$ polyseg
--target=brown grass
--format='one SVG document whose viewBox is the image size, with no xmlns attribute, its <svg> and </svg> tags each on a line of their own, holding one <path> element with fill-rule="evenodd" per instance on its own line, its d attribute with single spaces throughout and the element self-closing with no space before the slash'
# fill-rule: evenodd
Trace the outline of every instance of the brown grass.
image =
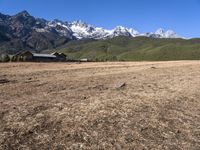
<svg viewBox="0 0 200 150">
<path fill-rule="evenodd" d="M 93 63 L 74 64 L 66 63 L 14 63 L 0 64 L 0 105 L 0 149 L 69 149 L 134 149 L 138 150 L 147 149 L 157 149 L 176 150 L 180 149 L 191 150 L 200 150 L 200 61 L 180 61 L 178 62 L 149 62 Z M 123 87 L 118 86 L 123 85 Z"/>
</svg>

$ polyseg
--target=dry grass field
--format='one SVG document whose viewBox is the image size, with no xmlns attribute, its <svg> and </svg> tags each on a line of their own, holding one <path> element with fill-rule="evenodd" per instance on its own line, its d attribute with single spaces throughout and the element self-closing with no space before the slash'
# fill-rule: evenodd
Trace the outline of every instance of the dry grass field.
<svg viewBox="0 0 200 150">
<path fill-rule="evenodd" d="M 98 149 L 114 149 L 119 150 L 123 149 L 148 150 L 200 150 L 200 61 L 178 61 L 176 62 L 130 62 L 84 63 L 80 64 L 76 63 L 12 63 L 0 64 L 0 149 L 5 150 L 19 149 L 26 150 L 53 149 L 57 150 L 68 149 L 89 149 L 93 150 Z"/>
</svg>

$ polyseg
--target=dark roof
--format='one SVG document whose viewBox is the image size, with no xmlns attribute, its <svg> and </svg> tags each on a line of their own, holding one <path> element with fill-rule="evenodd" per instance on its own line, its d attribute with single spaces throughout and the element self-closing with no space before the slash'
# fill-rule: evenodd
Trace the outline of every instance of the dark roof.
<svg viewBox="0 0 200 150">
<path fill-rule="evenodd" d="M 14 55 L 18 56 L 16 55 L 21 55 L 28 52 L 31 53 L 30 51 L 21 51 L 19 52 L 18 52 Z"/>
</svg>

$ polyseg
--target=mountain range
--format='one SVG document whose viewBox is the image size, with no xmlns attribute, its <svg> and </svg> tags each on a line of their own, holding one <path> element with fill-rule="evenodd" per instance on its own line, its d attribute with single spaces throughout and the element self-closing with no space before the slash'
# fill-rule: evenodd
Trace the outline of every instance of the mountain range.
<svg viewBox="0 0 200 150">
<path fill-rule="evenodd" d="M 94 40 L 102 40 L 111 39 L 115 37 L 121 36 L 130 37 L 142 37 L 140 36 L 155 38 L 180 38 L 175 32 L 171 30 L 165 31 L 161 28 L 154 32 L 140 33 L 136 30 L 132 28 L 127 28 L 122 26 L 118 26 L 115 28 L 110 30 L 99 27 L 94 26 L 81 21 L 80 20 L 71 22 L 57 20 L 49 21 L 44 19 L 32 17 L 26 10 L 21 12 L 12 16 L 0 13 L 0 53 L 15 53 L 24 50 L 40 51 L 50 49 L 54 49 L 64 45 L 70 41 L 76 41 L 89 39 Z"/>
</svg>

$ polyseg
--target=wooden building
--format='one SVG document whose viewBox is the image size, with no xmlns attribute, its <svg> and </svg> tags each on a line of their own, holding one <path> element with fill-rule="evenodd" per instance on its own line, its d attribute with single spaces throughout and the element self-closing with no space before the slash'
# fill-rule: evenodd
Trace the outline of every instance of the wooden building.
<svg viewBox="0 0 200 150">
<path fill-rule="evenodd" d="M 21 52 L 15 55 L 17 61 L 23 61 L 38 62 L 59 62 L 59 61 L 61 62 L 66 61 L 66 55 L 62 53 L 57 53 L 57 52 L 50 54 L 49 54 L 33 53 L 29 51 L 24 51 L 26 52 Z"/>
</svg>

